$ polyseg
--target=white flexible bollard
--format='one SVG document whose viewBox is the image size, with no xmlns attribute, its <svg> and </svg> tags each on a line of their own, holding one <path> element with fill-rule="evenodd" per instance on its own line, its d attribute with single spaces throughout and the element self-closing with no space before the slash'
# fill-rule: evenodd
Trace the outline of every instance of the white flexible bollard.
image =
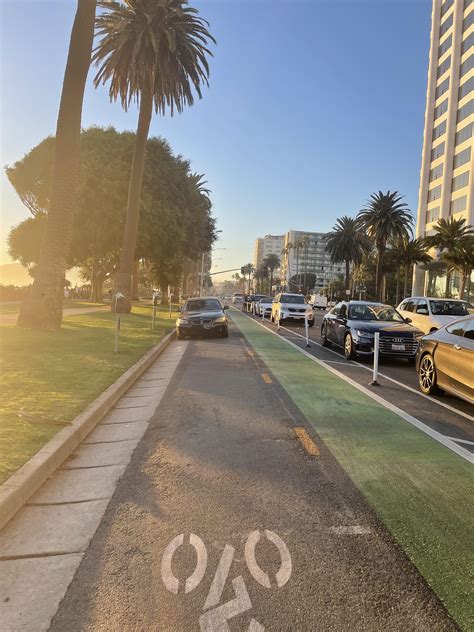
<svg viewBox="0 0 474 632">
<path fill-rule="evenodd" d="M 307 314 L 305 314 L 305 329 L 306 347 L 308 348 L 310 347 L 309 340 L 309 324 Z"/>
<path fill-rule="evenodd" d="M 374 352 L 373 375 L 373 379 L 370 385 L 375 386 L 380 386 L 380 385 L 377 379 L 378 377 L 378 373 L 379 351 L 379 343 L 380 333 L 375 331 L 374 342 Z"/>
<path fill-rule="evenodd" d="M 262 311 L 262 321 L 266 320 L 265 319 L 265 309 L 262 305 L 261 309 Z"/>
</svg>

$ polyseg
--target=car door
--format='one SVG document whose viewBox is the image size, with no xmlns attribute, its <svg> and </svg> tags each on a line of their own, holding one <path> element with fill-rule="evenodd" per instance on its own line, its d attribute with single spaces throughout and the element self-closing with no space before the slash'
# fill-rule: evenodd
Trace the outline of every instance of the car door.
<svg viewBox="0 0 474 632">
<path fill-rule="evenodd" d="M 326 328 L 326 336 L 328 340 L 332 342 L 336 342 L 334 326 L 335 321 L 336 321 L 339 310 L 342 304 L 338 302 L 331 311 L 327 314 L 325 318 Z"/>
<path fill-rule="evenodd" d="M 273 299 L 272 306 L 272 318 L 275 319 L 276 314 L 278 310 L 279 303 L 281 294 L 279 294 Z"/>
<path fill-rule="evenodd" d="M 453 387 L 462 395 L 474 403 L 474 319 L 462 321 L 463 335 L 455 342 L 451 356 L 451 376 Z M 456 330 L 456 323 L 448 327 Z"/>
<path fill-rule="evenodd" d="M 428 302 L 425 298 L 421 298 L 417 300 L 414 310 L 412 318 L 413 320 L 413 324 L 423 331 L 425 332 L 429 332 L 431 328 L 430 319 L 430 314 Z"/>
<path fill-rule="evenodd" d="M 453 388 L 457 389 L 455 375 L 458 370 L 459 356 L 458 351 L 462 348 L 461 346 L 464 334 L 464 322 L 456 322 L 436 333 L 437 344 L 434 355 L 438 382 L 441 388 L 446 388 L 450 390 Z"/>
<path fill-rule="evenodd" d="M 346 330 L 347 320 L 347 314 L 348 312 L 346 303 L 341 303 L 339 311 L 335 319 L 333 324 L 334 332 L 334 341 L 340 346 L 344 346 L 344 339 Z"/>
</svg>

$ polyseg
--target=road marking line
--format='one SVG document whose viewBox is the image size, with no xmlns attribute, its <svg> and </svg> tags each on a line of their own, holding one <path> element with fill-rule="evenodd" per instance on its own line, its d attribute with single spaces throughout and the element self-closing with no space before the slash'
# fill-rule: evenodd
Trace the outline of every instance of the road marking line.
<svg viewBox="0 0 474 632">
<path fill-rule="evenodd" d="M 300 427 L 294 427 L 293 430 L 303 447 L 310 456 L 319 456 L 320 452 L 318 448 L 314 442 L 309 436 L 307 432 L 304 428 Z"/>
<path fill-rule="evenodd" d="M 474 454 L 463 448 L 440 433 L 434 430 L 413 416 L 387 401 L 382 398 L 321 360 L 312 355 L 294 343 L 257 321 L 253 321 L 258 325 L 263 328 L 268 332 L 276 336 L 313 361 L 366 395 L 381 405 L 390 410 L 409 423 L 469 462 L 474 464 Z"/>
<path fill-rule="evenodd" d="M 456 442 L 465 444 L 472 445 L 474 446 L 474 441 L 470 441 L 468 440 L 462 439 L 455 437 L 445 437 L 451 440 Z"/>
<path fill-rule="evenodd" d="M 450 405 L 428 396 L 421 392 L 379 371 L 378 375 L 395 384 L 427 400 L 461 416 L 471 421 L 474 421 L 474 417 L 465 412 L 461 411 Z M 346 366 L 357 366 L 367 371 L 372 372 L 372 368 L 356 361 L 349 361 L 346 363 L 340 362 Z M 323 349 L 341 358 L 340 354 L 333 350 L 322 346 L 321 344 L 310 338 L 310 342 Z M 281 328 L 296 336 L 305 340 L 305 336 L 302 335 L 287 328 L 282 326 Z M 330 361 L 322 360 L 325 362 L 332 362 Z"/>
<path fill-rule="evenodd" d="M 341 525 L 339 526 L 334 526 L 329 528 L 329 532 L 330 531 L 339 535 L 370 535 L 372 532 L 370 528 L 357 525 Z"/>
<path fill-rule="evenodd" d="M 264 382 L 268 384 L 272 384 L 273 382 L 270 376 L 266 373 L 262 373 L 261 375 Z"/>
</svg>

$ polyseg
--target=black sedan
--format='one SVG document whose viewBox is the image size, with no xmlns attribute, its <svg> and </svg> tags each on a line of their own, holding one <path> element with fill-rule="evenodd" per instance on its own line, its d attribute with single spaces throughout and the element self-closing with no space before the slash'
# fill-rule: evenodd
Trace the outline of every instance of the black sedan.
<svg viewBox="0 0 474 632">
<path fill-rule="evenodd" d="M 412 326 L 409 319 L 405 319 L 391 306 L 374 302 L 350 301 L 344 301 L 336 304 L 334 308 L 324 316 L 321 328 L 321 340 L 324 347 L 332 344 L 343 348 L 346 359 L 352 359 L 357 356 L 369 356 L 374 354 L 374 342 L 375 332 L 379 332 L 379 355 L 384 356 L 392 356 L 405 357 L 410 361 L 414 361 L 418 345 L 418 341 L 422 334 L 419 330 Z"/>
<path fill-rule="evenodd" d="M 421 339 L 416 358 L 416 364 L 420 388 L 424 394 L 432 395 L 444 390 L 458 396 L 474 405 L 474 317 L 470 315 L 449 324 L 432 333 L 428 334 Z"/>
<path fill-rule="evenodd" d="M 176 333 L 178 339 L 182 339 L 188 336 L 199 335 L 211 335 L 223 337 L 228 337 L 228 318 L 224 311 L 229 308 L 222 305 L 218 298 L 203 297 L 205 298 L 194 298 L 188 299 L 182 309 L 176 323 Z"/>
</svg>

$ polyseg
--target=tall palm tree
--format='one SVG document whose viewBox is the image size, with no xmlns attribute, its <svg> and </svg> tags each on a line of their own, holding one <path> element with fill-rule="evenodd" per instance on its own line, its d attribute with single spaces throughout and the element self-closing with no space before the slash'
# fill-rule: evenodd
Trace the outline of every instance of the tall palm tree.
<svg viewBox="0 0 474 632">
<path fill-rule="evenodd" d="M 297 239 L 293 244 L 293 247 L 296 251 L 296 281 L 299 289 L 300 284 L 299 273 L 299 252 L 302 247 L 304 247 L 304 241 L 302 237 L 301 239 Z"/>
<path fill-rule="evenodd" d="M 280 267 L 280 261 L 279 257 L 275 254 L 269 254 L 264 259 L 262 264 L 269 273 L 269 294 L 271 297 L 272 293 L 274 271 Z"/>
<path fill-rule="evenodd" d="M 410 272 L 413 266 L 419 264 L 427 264 L 431 262 L 432 258 L 427 251 L 428 247 L 424 238 L 419 237 L 414 239 L 402 238 L 394 243 L 394 254 L 399 264 L 403 269 L 404 279 L 403 298 L 407 297 Z"/>
<path fill-rule="evenodd" d="M 65 274 L 70 246 L 73 220 L 79 183 L 81 118 L 85 84 L 91 60 L 96 4 L 96 0 L 78 0 L 76 13 L 72 29 L 57 122 L 55 141 L 55 156 L 53 166 L 52 185 L 47 218 L 46 230 L 31 292 L 21 307 L 17 325 L 22 327 L 54 331 L 60 328 L 62 320 L 62 308 L 64 292 Z"/>
<path fill-rule="evenodd" d="M 288 283 L 290 283 L 291 273 L 290 267 L 289 264 L 289 255 L 291 251 L 293 248 L 293 244 L 289 241 L 283 248 L 281 252 L 283 262 L 284 260 L 285 262 L 285 266 L 283 266 L 287 269 L 288 277 Z"/>
<path fill-rule="evenodd" d="M 360 228 L 356 219 L 346 216 L 337 219 L 332 231 L 325 235 L 326 249 L 329 253 L 333 263 L 345 263 L 345 289 L 349 291 L 350 283 L 350 268 L 351 264 L 358 265 L 362 262 L 364 255 L 368 253 L 371 249 L 371 243 L 367 236 Z"/>
<path fill-rule="evenodd" d="M 455 219 L 451 217 L 448 219 L 439 219 L 437 223 L 434 227 L 434 234 L 425 238 L 427 245 L 438 249 L 442 255 L 446 251 L 449 253 L 454 253 L 459 242 L 467 236 L 474 234 L 474 229 L 470 226 L 465 226 L 466 219 Z M 451 277 L 453 268 L 449 266 L 447 268 L 446 280 L 445 297 L 449 297 L 450 293 Z"/>
<path fill-rule="evenodd" d="M 448 271 L 458 271 L 461 276 L 461 283 L 458 297 L 463 298 L 467 282 L 474 268 L 474 237 L 470 235 L 466 235 L 460 239 L 459 239 L 453 250 L 449 250 L 442 254 L 442 260 L 446 263 Z"/>
<path fill-rule="evenodd" d="M 138 230 L 140 202 L 147 139 L 153 110 L 163 115 L 168 108 L 172 116 L 175 111 L 181 113 L 186 105 L 193 105 L 195 96 L 202 97 L 201 86 L 208 85 L 209 69 L 207 57 L 212 54 L 207 47 L 208 41 L 216 42 L 207 29 L 208 23 L 197 15 L 197 10 L 187 6 L 187 0 L 126 0 L 122 2 L 109 0 L 98 2 L 103 11 L 96 19 L 98 34 L 101 39 L 94 52 L 93 60 L 100 68 L 94 80 L 96 87 L 109 81 L 109 95 L 111 100 L 120 99 L 123 108 L 127 110 L 132 100 L 139 103 L 139 116 L 130 177 L 126 219 L 120 265 L 116 281 L 116 289 L 126 297 L 124 311 L 129 311 L 131 306 L 130 297 L 131 277 Z"/>
<path fill-rule="evenodd" d="M 359 212 L 357 216 L 358 226 L 374 241 L 377 252 L 376 275 L 376 300 L 383 301 L 383 264 L 388 240 L 409 237 L 412 232 L 413 218 L 402 196 L 397 191 L 384 193 L 380 191 L 371 195 L 366 207 Z"/>
<path fill-rule="evenodd" d="M 241 272 L 245 278 L 246 275 L 248 275 L 248 294 L 250 294 L 251 284 L 251 276 L 254 270 L 254 267 L 252 263 L 249 263 L 241 267 Z"/>
</svg>

